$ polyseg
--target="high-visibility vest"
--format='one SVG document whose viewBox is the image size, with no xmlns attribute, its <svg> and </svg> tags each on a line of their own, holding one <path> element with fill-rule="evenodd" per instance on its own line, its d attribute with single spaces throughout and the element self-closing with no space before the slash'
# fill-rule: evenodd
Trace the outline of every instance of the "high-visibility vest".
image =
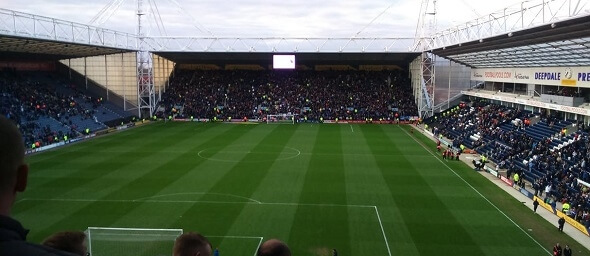
<svg viewBox="0 0 590 256">
<path fill-rule="evenodd" d="M 565 202 L 567 203 L 563 204 L 562 210 L 565 214 L 570 208 L 570 207 L 569 203 Z"/>
</svg>

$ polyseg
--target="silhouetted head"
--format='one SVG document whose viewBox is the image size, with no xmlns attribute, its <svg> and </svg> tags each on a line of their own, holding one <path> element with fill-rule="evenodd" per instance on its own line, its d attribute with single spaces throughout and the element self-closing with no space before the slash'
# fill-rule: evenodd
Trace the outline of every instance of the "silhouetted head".
<svg viewBox="0 0 590 256">
<path fill-rule="evenodd" d="M 289 247 L 283 242 L 277 239 L 270 239 L 261 244 L 258 250 L 257 255 L 258 256 L 291 256 L 291 253 Z"/>
<path fill-rule="evenodd" d="M 211 256 L 212 252 L 212 247 L 208 239 L 200 234 L 192 232 L 181 234 L 176 240 L 173 249 L 173 256 Z"/>
</svg>

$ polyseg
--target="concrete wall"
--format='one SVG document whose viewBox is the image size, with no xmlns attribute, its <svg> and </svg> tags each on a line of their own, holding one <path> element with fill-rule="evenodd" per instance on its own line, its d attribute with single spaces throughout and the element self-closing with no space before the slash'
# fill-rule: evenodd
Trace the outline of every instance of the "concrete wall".
<svg viewBox="0 0 590 256">
<path fill-rule="evenodd" d="M 65 60 L 61 60 L 60 62 L 74 71 L 78 73 L 83 77 L 86 76 L 88 80 L 105 89 L 104 94 L 108 101 L 113 93 L 124 99 L 126 109 L 132 108 L 137 106 L 137 60 L 136 53 L 127 53 L 115 54 Z"/>
<path fill-rule="evenodd" d="M 175 63 L 159 56 L 154 54 L 152 60 L 153 65 L 154 86 L 154 90 L 156 94 L 156 100 L 159 101 L 161 94 L 165 92 L 167 87 L 169 86 L 169 80 L 175 66 Z"/>
</svg>

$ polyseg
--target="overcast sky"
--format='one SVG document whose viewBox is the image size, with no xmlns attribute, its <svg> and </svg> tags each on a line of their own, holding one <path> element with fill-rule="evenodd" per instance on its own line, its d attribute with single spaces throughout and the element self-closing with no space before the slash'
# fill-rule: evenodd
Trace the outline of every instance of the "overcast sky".
<svg viewBox="0 0 590 256">
<path fill-rule="evenodd" d="M 156 10 L 148 4 L 155 1 L 167 35 L 172 36 L 207 36 L 211 34 L 220 37 L 350 37 L 357 35 L 359 37 L 413 37 L 420 13 L 421 0 L 249 0 L 176 0 L 182 8 L 178 8 L 172 0 L 143 0 L 146 11 Z M 90 1 L 70 0 L 1 0 L 0 8 L 13 10 L 88 24 L 106 6 L 112 2 L 123 2 L 118 9 L 101 27 L 127 32 L 135 33 L 137 21 L 135 14 L 137 7 L 137 0 L 94 0 Z M 520 0 L 437 0 L 437 31 L 521 2 Z M 159 31 L 154 22 L 154 16 L 149 15 L 149 35 L 156 36 L 164 33 Z M 102 18 L 110 16 L 106 14 Z"/>
</svg>

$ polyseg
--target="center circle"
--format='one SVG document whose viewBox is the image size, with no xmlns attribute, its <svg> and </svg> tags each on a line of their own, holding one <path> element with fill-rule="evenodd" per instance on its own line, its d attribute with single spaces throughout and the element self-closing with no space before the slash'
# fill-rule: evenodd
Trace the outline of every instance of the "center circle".
<svg viewBox="0 0 590 256">
<path fill-rule="evenodd" d="M 204 159 L 222 162 L 240 162 L 253 163 L 268 162 L 292 159 L 299 156 L 302 153 L 298 149 L 286 146 L 273 145 L 271 144 L 267 145 L 245 144 L 234 144 L 223 147 L 212 147 L 204 149 L 198 152 L 198 156 Z"/>
</svg>

